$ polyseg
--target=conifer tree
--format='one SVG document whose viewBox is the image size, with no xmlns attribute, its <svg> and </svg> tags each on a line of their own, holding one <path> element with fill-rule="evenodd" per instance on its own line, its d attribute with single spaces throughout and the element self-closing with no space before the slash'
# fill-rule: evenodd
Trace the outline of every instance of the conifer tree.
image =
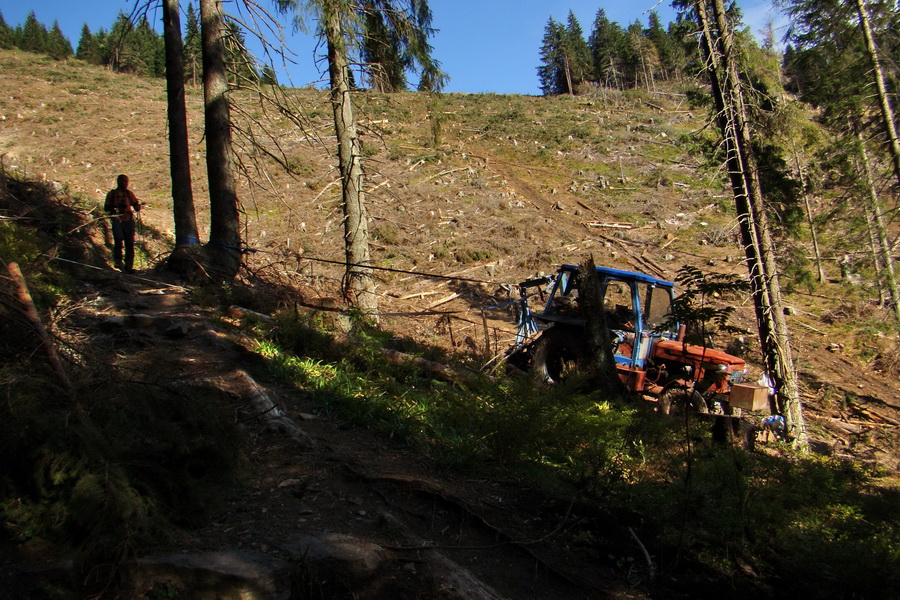
<svg viewBox="0 0 900 600">
<path fill-rule="evenodd" d="M 271 65 L 265 65 L 262 69 L 260 76 L 260 84 L 265 85 L 278 85 L 277 75 L 274 69 Z"/>
<path fill-rule="evenodd" d="M 230 281 L 238 273 L 241 260 L 241 241 L 237 191 L 235 183 L 232 136 L 231 107 L 229 96 L 226 41 L 227 35 L 227 22 L 219 0 L 200 0 L 205 125 L 207 178 L 209 185 L 210 207 L 210 230 L 208 243 L 205 247 L 209 262 L 207 271 L 218 281 Z"/>
<path fill-rule="evenodd" d="M 398 37 L 388 26 L 385 15 L 376 9 L 375 0 L 367 0 L 363 6 L 363 13 L 364 33 L 361 45 L 362 58 L 367 70 L 371 89 L 378 92 L 390 93 L 407 89 L 407 82 L 405 74 L 406 66 Z"/>
<path fill-rule="evenodd" d="M 107 42 L 104 49 L 104 64 L 112 70 L 116 72 L 129 70 L 128 64 L 127 53 L 125 49 L 128 36 L 133 29 L 133 25 L 127 15 L 120 11 L 107 38 Z"/>
<path fill-rule="evenodd" d="M 59 60 L 67 59 L 73 55 L 73 50 L 71 44 L 62 31 L 57 20 L 55 21 L 48 35 L 47 48 L 47 53 L 53 58 Z"/>
<path fill-rule="evenodd" d="M 76 58 L 88 62 L 92 62 L 89 57 L 93 56 L 96 52 L 95 47 L 95 42 L 94 37 L 91 32 L 89 26 L 85 23 L 82 27 L 81 33 L 75 54 Z"/>
<path fill-rule="evenodd" d="M 658 57 L 661 68 L 660 74 L 666 79 L 675 72 L 676 66 L 676 50 L 675 45 L 669 36 L 668 32 L 664 29 L 656 11 L 651 11 L 648 18 L 648 27 L 645 33 L 646 38 L 652 43 Z"/>
<path fill-rule="evenodd" d="M 102 28 L 93 34 L 93 51 L 89 58 L 91 64 L 110 66 L 112 62 L 112 57 L 113 41 L 110 33 Z"/>
<path fill-rule="evenodd" d="M 620 26 L 606 17 L 605 11 L 601 8 L 597 12 L 588 44 L 591 53 L 593 68 L 593 79 L 602 86 L 618 89 L 623 89 L 623 65 L 622 61 L 625 43 L 625 35 Z"/>
<path fill-rule="evenodd" d="M 568 61 L 573 86 L 576 90 L 580 84 L 590 79 L 592 74 L 590 49 L 584 36 L 582 28 L 573 11 L 569 10 L 564 38 L 565 50 L 569 57 Z"/>
<path fill-rule="evenodd" d="M 867 222 L 878 240 L 882 275 L 879 289 L 889 290 L 896 319 L 900 322 L 900 287 L 896 280 L 893 258 L 881 227 L 887 211 L 875 189 L 875 176 L 872 166 L 878 163 L 867 155 L 867 145 L 872 139 L 881 142 L 872 145 L 874 156 L 887 154 L 895 178 L 900 185 L 900 141 L 897 136 L 896 118 L 889 93 L 891 86 L 883 68 L 884 57 L 890 57 L 879 48 L 883 40 L 891 40 L 900 13 L 894 3 L 869 4 L 862 0 L 849 3 L 803 0 L 787 0 L 783 3 L 792 19 L 790 39 L 795 44 L 785 56 L 786 69 L 796 90 L 808 101 L 820 108 L 821 120 L 844 141 L 842 146 L 848 161 L 861 164 L 854 179 L 867 182 L 861 203 L 867 208 Z"/>
<path fill-rule="evenodd" d="M 775 249 L 768 223 L 769 219 L 763 196 L 757 150 L 753 144 L 754 127 L 748 107 L 748 88 L 735 33 L 734 14 L 727 11 L 723 0 L 696 0 L 689 5 L 700 34 L 700 46 L 715 105 L 714 119 L 722 135 L 729 178 L 732 187 L 746 259 L 760 340 L 768 375 L 774 380 L 776 391 L 776 409 L 785 417 L 789 431 L 795 436 L 800 446 L 805 448 L 807 443 L 805 423 L 784 309 Z"/>
<path fill-rule="evenodd" d="M 845 3 L 834 0 L 782 0 L 783 4 L 792 20 L 789 35 L 793 44 L 788 70 L 804 98 L 822 107 L 826 118 L 836 126 L 858 123 L 870 124 L 868 135 L 882 135 L 895 177 L 900 185 L 900 139 L 897 132 L 895 110 L 891 100 L 891 89 L 882 63 L 896 61 L 896 48 L 884 52 L 878 47 L 896 37 L 896 25 L 900 19 L 900 9 L 892 2 L 869 3 L 863 0 Z"/>
<path fill-rule="evenodd" d="M 401 91 L 408 88 L 408 74 L 420 70 L 420 82 L 418 88 L 423 91 L 438 91 L 443 88 L 446 76 L 440 71 L 439 65 L 432 57 L 432 48 L 428 40 L 436 32 L 432 26 L 432 14 L 427 2 L 416 0 L 410 3 L 409 11 L 396 11 L 391 0 L 362 0 L 359 4 L 361 26 L 360 53 L 372 89 L 385 92 Z"/>
<path fill-rule="evenodd" d="M 226 57 L 229 74 L 229 81 L 238 86 L 254 86 L 259 80 L 259 74 L 256 66 L 256 62 L 247 48 L 245 35 L 238 24 L 226 17 Z"/>
<path fill-rule="evenodd" d="M 42 54 L 47 52 L 48 48 L 48 33 L 45 26 L 37 20 L 35 13 L 32 10 L 27 16 L 17 40 L 16 45 L 22 50 Z"/>
<path fill-rule="evenodd" d="M 564 49 L 565 28 L 551 17 L 545 27 L 540 54 L 542 64 L 537 68 L 540 88 L 544 95 L 555 95 L 573 93 L 571 78 Z"/>
<path fill-rule="evenodd" d="M 177 272 L 191 274 L 194 270 L 200 246 L 191 181 L 191 175 L 186 105 L 185 101 L 183 45 L 180 22 L 179 0 L 165 0 L 163 4 L 163 35 L 166 59 L 166 74 L 167 116 L 169 135 L 169 159 L 176 247 L 167 262 L 170 267 Z"/>
<path fill-rule="evenodd" d="M 347 264 L 342 291 L 349 302 L 371 318 L 377 320 L 378 303 L 372 273 L 368 234 L 369 216 L 366 206 L 365 173 L 352 96 L 350 65 L 354 47 L 358 47 L 365 30 L 360 18 L 366 2 L 362 0 L 312 0 L 308 2 L 297 0 L 278 0 L 278 7 L 285 12 L 293 12 L 298 26 L 302 26 L 304 7 L 307 15 L 317 18 L 320 25 L 319 33 L 327 47 L 332 109 L 338 148 L 338 162 L 342 186 L 342 207 L 344 214 L 344 249 Z M 402 36 L 402 44 L 424 71 L 430 71 L 430 80 L 435 83 L 442 79 L 437 62 L 430 58 L 430 46 L 426 43 L 430 31 L 430 12 L 426 0 L 378 0 L 376 7 L 392 20 L 391 28 Z"/>
<path fill-rule="evenodd" d="M 7 49 L 14 47 L 13 31 L 6 22 L 1 11 L 0 14 L 0 48 Z"/>
<path fill-rule="evenodd" d="M 652 89 L 655 78 L 660 69 L 659 59 L 654 45 L 645 37 L 643 27 L 637 20 L 628 27 L 626 37 L 627 42 L 624 57 L 627 81 L 631 86 L 636 87 L 643 85 L 648 89 Z"/>
<path fill-rule="evenodd" d="M 201 64 L 202 66 L 201 43 L 200 28 L 199 17 L 193 3 L 189 3 L 186 10 L 185 20 L 184 53 L 185 64 L 184 69 L 186 80 L 193 85 L 198 85 L 202 77 Z"/>
<path fill-rule="evenodd" d="M 562 25 L 551 17 L 546 27 L 541 50 L 542 65 L 538 66 L 538 74 L 542 91 L 545 95 L 575 94 L 578 85 L 589 79 L 592 74 L 590 49 L 584 38 L 582 29 L 574 14 L 570 10 L 567 25 Z"/>
<path fill-rule="evenodd" d="M 165 54 L 163 40 L 150 24 L 144 15 L 139 21 L 128 41 L 128 46 L 134 58 L 134 67 L 136 72 L 142 75 L 153 77 L 161 77 L 165 75 Z"/>
</svg>

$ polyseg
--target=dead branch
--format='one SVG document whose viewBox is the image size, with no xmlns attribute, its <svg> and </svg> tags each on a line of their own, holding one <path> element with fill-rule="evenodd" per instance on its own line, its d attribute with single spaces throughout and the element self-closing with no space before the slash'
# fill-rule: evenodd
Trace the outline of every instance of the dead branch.
<svg viewBox="0 0 900 600">
<path fill-rule="evenodd" d="M 413 356 L 390 349 L 383 349 L 382 353 L 389 363 L 400 365 L 410 363 L 419 368 L 426 371 L 442 380 L 450 382 L 455 382 L 463 373 L 454 369 L 449 366 L 422 358 Z"/>
<path fill-rule="evenodd" d="M 587 222 L 583 224 L 588 227 L 595 228 L 601 228 L 624 229 L 632 229 L 633 225 L 629 223 L 622 223 L 614 222 L 610 223 L 594 222 Z"/>
<path fill-rule="evenodd" d="M 655 566 L 653 563 L 649 553 L 644 545 L 631 527 L 628 527 L 628 531 L 633 539 L 637 544 L 642 552 L 648 567 L 650 579 L 655 579 Z"/>
</svg>

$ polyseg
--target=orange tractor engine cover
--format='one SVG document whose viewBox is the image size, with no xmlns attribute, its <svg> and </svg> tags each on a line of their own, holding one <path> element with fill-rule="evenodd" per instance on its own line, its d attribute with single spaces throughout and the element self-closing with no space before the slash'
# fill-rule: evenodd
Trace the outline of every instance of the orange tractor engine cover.
<svg viewBox="0 0 900 600">
<path fill-rule="evenodd" d="M 669 360 L 692 366 L 697 372 L 695 376 L 700 380 L 706 370 L 724 370 L 727 374 L 746 371 L 746 361 L 721 350 L 685 343 L 680 341 L 663 339 L 658 341 L 654 346 L 652 353 L 654 358 L 658 360 Z"/>
</svg>

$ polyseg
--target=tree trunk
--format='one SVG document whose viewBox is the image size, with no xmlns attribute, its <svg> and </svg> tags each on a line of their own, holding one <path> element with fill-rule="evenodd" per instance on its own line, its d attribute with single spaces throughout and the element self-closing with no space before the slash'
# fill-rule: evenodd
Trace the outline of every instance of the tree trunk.
<svg viewBox="0 0 900 600">
<path fill-rule="evenodd" d="M 749 121 L 741 89 L 732 31 L 722 0 L 699 0 L 695 6 L 704 39 L 702 46 L 708 65 L 718 112 L 717 120 L 725 139 L 728 167 L 750 274 L 750 282 L 761 342 L 768 373 L 774 381 L 776 389 L 776 409 L 785 416 L 788 428 L 802 448 L 808 443 L 796 372 L 793 362 L 775 258 L 775 251 L 770 235 L 755 156 L 750 137 Z M 710 11 L 715 23 L 715 34 L 710 17 Z"/>
<path fill-rule="evenodd" d="M 170 157 L 170 172 L 172 184 L 173 212 L 176 248 L 167 263 L 180 271 L 184 270 L 185 262 L 193 263 L 193 250 L 199 247 L 199 240 L 191 182 L 186 106 L 185 105 L 183 43 L 182 44 L 179 4 L 178 0 L 164 0 L 163 5 L 164 41 L 165 45 L 169 135 Z"/>
<path fill-rule="evenodd" d="M 878 51 L 869 21 L 867 5 L 865 0 L 856 0 L 857 11 L 864 36 L 868 55 L 873 68 L 875 80 L 883 122 L 888 138 L 888 144 L 894 173 L 899 185 L 900 183 L 900 140 L 897 133 L 894 117 L 882 69 L 878 56 Z"/>
<path fill-rule="evenodd" d="M 807 220 L 809 226 L 817 270 L 817 274 L 819 283 L 825 283 L 826 277 L 823 261 L 818 240 L 817 230 L 815 226 L 812 209 L 807 190 L 807 182 L 805 173 L 796 149 L 794 149 L 794 157 L 797 170 L 803 192 L 803 196 Z"/>
<path fill-rule="evenodd" d="M 598 388 L 602 390 L 605 396 L 623 396 L 627 390 L 619 377 L 614 358 L 612 336 L 606 321 L 600 282 L 593 256 L 589 256 L 583 263 L 578 282 L 581 302 L 581 313 L 585 320 L 585 333 L 587 338 L 588 354 L 591 360 L 590 367 L 597 373 Z"/>
<path fill-rule="evenodd" d="M 240 242 L 238 210 L 233 168 L 230 108 L 227 96 L 228 85 L 227 81 L 224 16 L 221 6 L 221 0 L 200 0 L 205 116 L 205 132 L 207 148 L 207 171 L 209 186 L 211 218 L 210 238 L 206 248 L 209 261 L 208 272 L 215 278 L 222 281 L 229 281 L 236 275 L 240 265 Z"/>
<path fill-rule="evenodd" d="M 324 26 L 327 43 L 332 105 L 338 146 L 339 167 L 342 180 L 342 200 L 344 219 L 344 231 L 345 253 L 347 265 L 343 283 L 343 293 L 349 302 L 371 318 L 376 318 L 378 304 L 371 269 L 371 261 L 368 236 L 368 215 L 365 205 L 365 177 L 361 162 L 361 147 L 357 131 L 349 83 L 349 68 L 340 14 L 335 6 L 329 2 L 324 5 Z"/>
<path fill-rule="evenodd" d="M 881 258 L 882 252 L 879 246 L 876 232 L 875 221 L 871 208 L 867 206 L 864 210 L 868 235 L 869 239 L 873 265 L 875 272 L 876 282 L 878 290 L 879 302 L 879 307 L 886 308 L 890 301 L 889 296 L 886 291 L 887 286 Z"/>
<path fill-rule="evenodd" d="M 871 213 L 877 239 L 881 252 L 881 261 L 884 268 L 884 282 L 888 289 L 893 307 L 895 319 L 900 320 L 900 290 L 898 286 L 889 244 L 880 201 L 876 189 L 867 152 L 861 133 L 857 130 L 857 140 L 859 147 L 861 163 L 866 186 L 868 190 L 870 203 L 869 212 Z"/>
</svg>

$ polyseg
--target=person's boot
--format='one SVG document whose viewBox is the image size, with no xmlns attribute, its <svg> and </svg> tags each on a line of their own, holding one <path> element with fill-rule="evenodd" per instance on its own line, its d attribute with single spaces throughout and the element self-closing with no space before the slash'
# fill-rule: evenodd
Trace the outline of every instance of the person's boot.
<svg viewBox="0 0 900 600">
<path fill-rule="evenodd" d="M 134 271 L 133 267 L 134 257 L 134 253 L 133 248 L 126 247 L 125 252 L 125 262 L 123 271 L 127 273 L 133 273 Z"/>
<path fill-rule="evenodd" d="M 113 257 L 114 255 L 114 268 L 122 270 L 123 266 L 123 245 L 120 243 L 116 243 L 114 246 Z"/>
</svg>

